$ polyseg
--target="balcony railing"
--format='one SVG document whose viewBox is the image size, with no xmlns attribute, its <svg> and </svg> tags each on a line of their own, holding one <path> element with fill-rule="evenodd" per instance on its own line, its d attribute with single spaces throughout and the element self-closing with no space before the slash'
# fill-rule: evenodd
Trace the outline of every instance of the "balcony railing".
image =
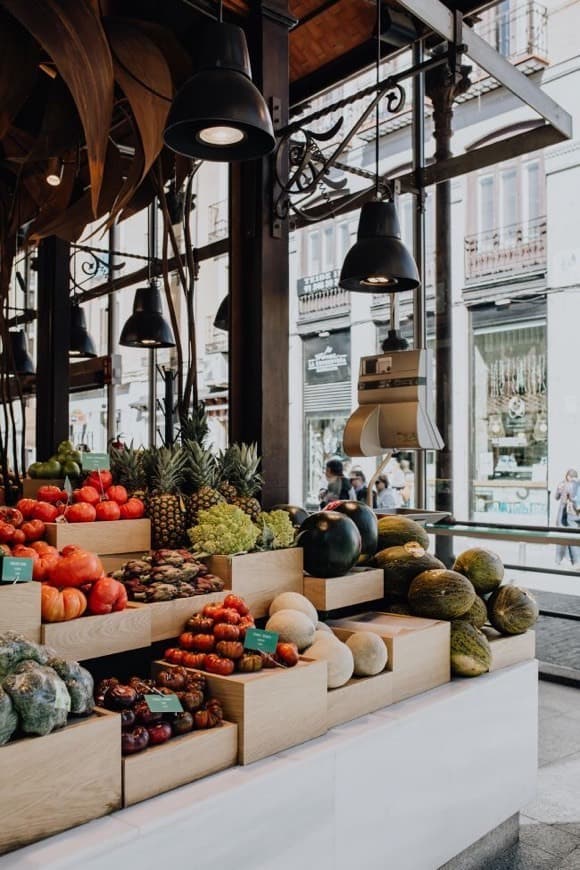
<svg viewBox="0 0 580 870">
<path fill-rule="evenodd" d="M 211 243 L 227 237 L 229 232 L 228 219 L 228 201 L 225 199 L 209 205 L 208 212 L 209 225 L 208 232 L 208 241 Z"/>
<path fill-rule="evenodd" d="M 507 227 L 465 237 L 465 278 L 467 282 L 478 281 L 496 276 L 500 277 L 544 271 L 546 264 L 546 218 L 542 217 L 527 223 L 515 224 Z"/>
<path fill-rule="evenodd" d="M 480 20 L 474 27 L 475 32 L 501 54 L 515 64 L 527 57 L 547 58 L 547 11 L 546 7 L 531 0 L 524 2 L 513 2 L 497 5 L 483 12 Z"/>
<path fill-rule="evenodd" d="M 228 335 L 226 331 L 216 329 L 213 322 L 214 318 L 210 316 L 206 318 L 206 328 L 205 349 L 207 354 L 216 353 L 224 353 L 228 351 Z"/>
<path fill-rule="evenodd" d="M 338 287 L 333 288 L 302 295 L 298 297 L 299 313 L 299 319 L 305 318 L 309 319 L 329 317 L 348 311 L 350 307 L 350 293 Z"/>
</svg>

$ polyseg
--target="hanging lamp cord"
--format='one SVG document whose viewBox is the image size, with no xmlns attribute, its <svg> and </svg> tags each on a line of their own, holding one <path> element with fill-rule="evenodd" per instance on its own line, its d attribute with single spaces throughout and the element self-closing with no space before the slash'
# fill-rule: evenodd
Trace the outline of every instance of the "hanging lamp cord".
<svg viewBox="0 0 580 870">
<path fill-rule="evenodd" d="M 378 101 L 375 110 L 375 149 L 376 197 L 378 201 L 381 197 L 380 186 L 379 159 L 379 133 L 380 129 L 379 116 L 379 103 Z M 378 95 L 380 87 L 381 42 L 381 4 L 382 0 L 376 0 L 377 4 L 377 47 L 376 70 L 376 86 Z"/>
</svg>

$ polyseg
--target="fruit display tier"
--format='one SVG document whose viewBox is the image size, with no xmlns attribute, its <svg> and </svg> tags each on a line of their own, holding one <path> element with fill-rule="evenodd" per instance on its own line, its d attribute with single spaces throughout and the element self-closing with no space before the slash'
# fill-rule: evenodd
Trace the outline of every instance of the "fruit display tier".
<svg viewBox="0 0 580 870">
<path fill-rule="evenodd" d="M 312 742 L 281 753 L 241 770 L 236 767 L 140 804 L 18 852 L 0 858 L 0 870 L 22 866 L 64 870 L 73 866 L 105 870 L 115 867 L 150 867 L 162 860 L 164 866 L 190 866 L 194 849 L 196 870 L 215 870 L 216 866 L 250 870 L 260 867 L 302 867 L 320 870 L 347 870 L 360 866 L 417 870 L 442 866 L 520 811 L 535 795 L 537 757 L 537 666 L 531 661 L 471 680 L 459 680 L 336 729 Z M 93 756 L 85 750 L 92 743 L 88 738 L 78 752 L 52 757 L 71 774 L 76 762 L 84 768 Z M 43 765 L 36 765 L 30 811 L 21 813 L 21 824 L 29 827 L 45 804 L 38 802 L 38 773 Z M 474 747 L 493 747 L 474 775 Z M 89 800 L 99 778 L 81 796 Z M 59 808 L 68 794 L 59 790 Z"/>
<path fill-rule="evenodd" d="M 207 563 L 211 573 L 224 580 L 226 588 L 243 598 L 246 602 L 255 618 L 260 618 L 267 615 L 269 605 L 278 594 L 285 592 L 303 592 L 303 551 L 299 548 L 284 549 L 230 556 L 215 555 L 208 559 Z"/>
<path fill-rule="evenodd" d="M 73 523 L 48 523 L 46 529 L 46 538 L 49 544 L 61 550 L 68 545 L 77 545 L 97 554 L 109 555 L 121 553 L 149 551 L 151 544 L 151 520 L 143 518 L 112 521 Z"/>
<path fill-rule="evenodd" d="M 319 612 L 328 612 L 343 608 L 371 602 L 378 602 L 383 596 L 383 571 L 379 568 L 354 568 L 348 573 L 340 577 L 322 578 L 304 574 L 304 594 Z"/>
<path fill-rule="evenodd" d="M 151 646 L 151 617 L 148 610 L 130 603 L 125 610 L 99 615 L 87 616 L 62 622 L 42 624 L 42 643 L 54 648 L 62 658 L 82 661 Z"/>
</svg>

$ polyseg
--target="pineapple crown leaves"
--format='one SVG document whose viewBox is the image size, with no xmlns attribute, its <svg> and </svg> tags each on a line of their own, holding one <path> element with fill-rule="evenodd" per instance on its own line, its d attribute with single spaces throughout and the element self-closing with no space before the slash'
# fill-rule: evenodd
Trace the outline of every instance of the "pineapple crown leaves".
<svg viewBox="0 0 580 870">
<path fill-rule="evenodd" d="M 205 404 L 204 402 L 199 402 L 192 410 L 190 416 L 182 421 L 180 436 L 181 442 L 184 444 L 189 441 L 197 442 L 199 445 L 203 445 L 209 433 L 208 417 Z"/>
<path fill-rule="evenodd" d="M 144 451 L 143 462 L 144 469 L 152 492 L 156 494 L 177 494 L 186 478 L 188 458 L 184 450 L 178 447 L 152 447 Z"/>
<path fill-rule="evenodd" d="M 131 492 L 145 488 L 144 452 L 143 448 L 135 448 L 132 440 L 129 446 L 126 445 L 120 449 L 111 444 L 109 451 L 111 469 L 114 479 L 118 484 L 123 485 Z"/>
<path fill-rule="evenodd" d="M 214 454 L 209 450 L 204 448 L 199 442 L 188 439 L 184 441 L 183 448 L 187 457 L 186 482 L 193 491 L 197 491 L 205 486 L 212 488 L 216 486 L 218 479 L 218 461 Z"/>
<path fill-rule="evenodd" d="M 228 447 L 226 451 L 220 453 L 219 462 L 221 480 L 226 480 L 236 488 L 241 496 L 251 497 L 261 490 L 264 481 L 262 476 L 258 471 L 261 459 L 258 455 L 257 444 L 234 443 Z"/>
</svg>

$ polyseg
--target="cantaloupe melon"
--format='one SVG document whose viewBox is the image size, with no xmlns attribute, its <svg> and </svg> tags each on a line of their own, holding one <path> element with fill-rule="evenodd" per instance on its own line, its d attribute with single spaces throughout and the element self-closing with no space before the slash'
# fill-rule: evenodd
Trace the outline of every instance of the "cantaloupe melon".
<svg viewBox="0 0 580 870">
<path fill-rule="evenodd" d="M 444 564 L 434 556 L 426 552 L 424 548 L 415 540 L 402 545 L 388 548 L 377 553 L 373 561 L 377 568 L 382 568 L 384 573 L 384 591 L 385 597 L 396 599 L 406 599 L 412 580 L 419 574 L 426 570 L 445 568 Z"/>
<path fill-rule="evenodd" d="M 282 593 L 276 596 L 270 605 L 269 614 L 271 616 L 278 611 L 287 609 L 299 611 L 303 613 L 310 618 L 315 625 L 318 620 L 318 615 L 316 609 L 309 599 L 299 593 L 290 591 Z"/>
<path fill-rule="evenodd" d="M 461 553 L 457 558 L 452 569 L 465 576 L 472 582 L 477 594 L 484 595 L 499 587 L 504 577 L 504 568 L 502 560 L 495 552 L 482 548 L 471 548 Z"/>
<path fill-rule="evenodd" d="M 278 633 L 280 642 L 288 642 L 295 643 L 299 651 L 302 651 L 312 643 L 314 637 L 315 629 L 314 624 L 310 618 L 300 611 L 287 609 L 278 611 L 271 616 L 266 624 L 266 630 Z"/>
<path fill-rule="evenodd" d="M 475 600 L 475 591 L 470 581 L 456 572 L 444 569 L 436 569 L 426 571 L 420 574 L 412 581 L 409 591 L 409 604 L 413 613 L 417 615 L 429 618 L 449 620 L 463 615 L 471 608 Z"/>
<path fill-rule="evenodd" d="M 458 619 L 466 620 L 480 630 L 488 620 L 487 608 L 484 600 L 478 596 L 476 596 L 474 603 L 468 611 Z"/>
<path fill-rule="evenodd" d="M 315 643 L 304 652 L 305 657 L 327 662 L 328 669 L 327 674 L 327 685 L 328 689 L 338 688 L 346 683 L 352 677 L 354 669 L 354 657 L 348 646 L 334 637 L 321 632 Z"/>
<path fill-rule="evenodd" d="M 499 587 L 489 598 L 487 604 L 488 613 L 491 624 L 498 631 L 504 634 L 511 635 L 523 634 L 538 620 L 539 610 L 536 600 L 527 590 L 511 585 Z"/>
<path fill-rule="evenodd" d="M 388 659 L 388 650 L 383 640 L 377 635 L 370 632 L 361 631 L 353 633 L 347 640 L 346 644 L 352 652 L 354 660 L 354 675 L 360 677 L 374 676 L 380 673 L 385 669 Z"/>
<path fill-rule="evenodd" d="M 490 644 L 485 635 L 469 622 L 465 620 L 456 620 L 451 622 L 451 639 L 450 643 L 451 661 L 451 670 L 454 675 L 466 677 L 474 677 L 480 675 L 490 670 L 492 656 Z"/>
<path fill-rule="evenodd" d="M 380 518 L 378 524 L 378 539 L 377 552 L 391 547 L 403 545 L 408 542 L 416 542 L 427 551 L 429 544 L 429 538 L 423 527 L 409 518 L 399 515 L 388 515 Z"/>
</svg>

